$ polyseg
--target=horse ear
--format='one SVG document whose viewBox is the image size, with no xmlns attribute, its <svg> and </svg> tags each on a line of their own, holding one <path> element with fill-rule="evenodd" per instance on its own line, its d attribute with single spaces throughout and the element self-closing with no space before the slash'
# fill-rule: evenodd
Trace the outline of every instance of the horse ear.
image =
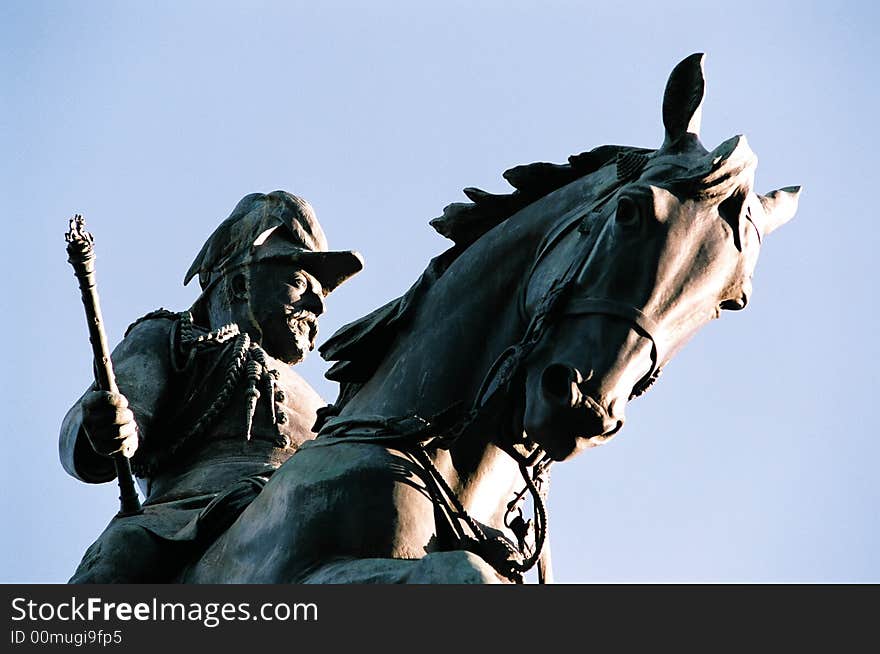
<svg viewBox="0 0 880 654">
<path fill-rule="evenodd" d="M 704 53 L 695 53 L 681 61 L 672 71 L 666 86 L 663 102 L 663 121 L 666 133 L 662 149 L 669 149 L 675 146 L 685 135 L 689 134 L 698 139 L 701 123 L 702 105 L 705 89 L 705 82 L 703 72 Z"/>
<path fill-rule="evenodd" d="M 790 220 L 796 214 L 801 187 L 794 186 L 781 188 L 766 195 L 758 195 L 764 215 L 761 222 L 761 231 L 765 236 Z"/>
</svg>

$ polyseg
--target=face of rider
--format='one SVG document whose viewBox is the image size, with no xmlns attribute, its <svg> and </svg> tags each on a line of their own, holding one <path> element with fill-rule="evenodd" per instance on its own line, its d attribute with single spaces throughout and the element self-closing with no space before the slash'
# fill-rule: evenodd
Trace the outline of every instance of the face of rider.
<svg viewBox="0 0 880 654">
<path fill-rule="evenodd" d="M 256 338 L 269 355 L 291 365 L 302 361 L 308 352 L 314 348 L 318 330 L 318 318 L 324 311 L 324 295 L 321 283 L 312 275 L 293 263 L 282 260 L 269 260 L 251 264 L 246 274 L 239 274 L 232 280 L 234 293 L 247 303 L 251 335 Z"/>
</svg>

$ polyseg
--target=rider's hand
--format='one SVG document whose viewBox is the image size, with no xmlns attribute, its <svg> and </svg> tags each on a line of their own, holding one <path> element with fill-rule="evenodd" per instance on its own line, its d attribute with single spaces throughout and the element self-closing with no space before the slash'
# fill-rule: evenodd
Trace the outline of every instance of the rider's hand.
<svg viewBox="0 0 880 654">
<path fill-rule="evenodd" d="M 137 425 L 133 414 L 129 408 L 127 398 L 120 393 L 112 393 L 104 391 L 89 391 L 84 397 L 81 404 L 83 419 L 82 426 L 92 447 L 97 453 L 108 456 L 120 451 L 129 459 L 138 447 Z"/>
</svg>

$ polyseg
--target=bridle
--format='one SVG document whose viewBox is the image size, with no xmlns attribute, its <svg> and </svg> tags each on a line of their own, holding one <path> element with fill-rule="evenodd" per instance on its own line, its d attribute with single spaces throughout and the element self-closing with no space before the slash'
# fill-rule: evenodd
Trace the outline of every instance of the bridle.
<svg viewBox="0 0 880 654">
<path fill-rule="evenodd" d="M 530 284 L 540 263 L 567 236 L 576 230 L 584 241 L 579 248 L 580 254 L 573 258 L 564 272 L 552 280 L 531 318 L 521 341 L 504 352 L 492 366 L 483 383 L 478 402 L 492 390 L 496 390 L 512 379 L 492 380 L 493 372 L 504 369 L 503 359 L 513 356 L 518 359 L 519 367 L 547 333 L 548 329 L 562 318 L 596 314 L 614 316 L 631 324 L 639 334 L 651 341 L 651 368 L 632 388 L 631 398 L 643 394 L 660 376 L 667 352 L 663 345 L 662 330 L 655 320 L 633 305 L 613 298 L 588 295 L 577 295 L 576 291 L 599 241 L 599 237 L 605 226 L 612 218 L 606 207 L 623 185 L 619 184 L 607 190 L 587 208 L 577 207 L 560 221 L 558 227 L 548 234 L 540 245 L 520 295 L 518 306 L 520 316 L 528 316 L 526 307 Z"/>
</svg>

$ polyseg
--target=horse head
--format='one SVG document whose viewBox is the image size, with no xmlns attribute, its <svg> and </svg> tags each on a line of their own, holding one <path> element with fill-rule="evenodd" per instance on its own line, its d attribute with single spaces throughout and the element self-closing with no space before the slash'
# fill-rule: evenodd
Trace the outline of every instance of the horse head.
<svg viewBox="0 0 880 654">
<path fill-rule="evenodd" d="M 742 136 L 732 137 L 710 152 L 698 140 L 704 86 L 701 54 L 682 60 L 669 77 L 662 107 L 666 136 L 658 151 L 619 152 L 612 180 L 582 210 L 561 220 L 544 240 L 530 274 L 523 300 L 523 312 L 528 319 L 545 312 L 546 328 L 526 364 L 523 430 L 555 460 L 568 459 L 580 450 L 609 441 L 624 425 L 626 403 L 646 390 L 674 354 L 702 326 L 725 311 L 745 308 L 751 294 L 751 280 L 763 239 L 795 214 L 799 189 L 790 187 L 759 196 L 753 189 L 757 159 Z M 556 298 L 548 309 L 548 298 Z"/>
</svg>

